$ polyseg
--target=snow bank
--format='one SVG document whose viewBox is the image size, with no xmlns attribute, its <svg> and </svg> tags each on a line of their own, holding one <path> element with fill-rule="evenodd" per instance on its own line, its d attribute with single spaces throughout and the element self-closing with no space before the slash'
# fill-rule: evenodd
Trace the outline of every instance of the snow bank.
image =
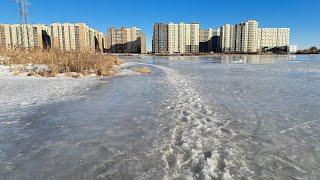
<svg viewBox="0 0 320 180">
<path fill-rule="evenodd" d="M 10 68 L 9 66 L 1 65 L 0 66 L 0 77 L 3 76 L 12 76 L 13 74 L 13 73 Z"/>
</svg>

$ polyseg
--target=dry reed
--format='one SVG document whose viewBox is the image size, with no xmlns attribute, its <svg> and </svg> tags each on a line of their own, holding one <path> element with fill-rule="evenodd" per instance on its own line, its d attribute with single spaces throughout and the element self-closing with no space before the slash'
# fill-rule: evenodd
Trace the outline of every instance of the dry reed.
<svg viewBox="0 0 320 180">
<path fill-rule="evenodd" d="M 114 73 L 113 66 L 121 64 L 122 62 L 119 58 L 115 56 L 98 53 L 72 52 L 66 52 L 61 50 L 53 49 L 49 51 L 37 49 L 11 49 L 0 48 L 0 55 L 6 57 L 6 60 L 3 60 L 2 64 L 8 65 L 17 64 L 25 65 L 29 64 L 38 65 L 46 65 L 50 68 L 48 72 L 43 72 L 37 75 L 46 76 L 54 76 L 60 73 L 70 74 L 75 73 L 84 75 L 95 74 L 99 76 L 106 76 L 110 75 Z"/>
<path fill-rule="evenodd" d="M 146 66 L 142 66 L 140 67 L 136 67 L 132 69 L 133 71 L 138 72 L 143 74 L 147 74 L 151 73 L 151 68 L 150 68 Z"/>
</svg>

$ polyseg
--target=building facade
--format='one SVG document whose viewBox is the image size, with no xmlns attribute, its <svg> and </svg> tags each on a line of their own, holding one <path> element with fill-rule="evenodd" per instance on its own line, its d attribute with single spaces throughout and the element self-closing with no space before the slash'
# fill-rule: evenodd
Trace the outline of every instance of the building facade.
<svg viewBox="0 0 320 180">
<path fill-rule="evenodd" d="M 197 23 L 193 23 L 189 24 L 181 23 L 177 24 L 171 23 L 168 24 L 156 23 L 153 28 L 153 35 L 152 48 L 154 53 L 167 53 L 171 54 L 178 53 L 182 54 L 187 53 L 198 53 L 199 51 L 200 25 Z"/>
<path fill-rule="evenodd" d="M 254 20 L 251 20 L 237 24 L 233 27 L 233 34 L 231 34 L 232 38 L 231 45 L 231 52 L 249 53 L 253 53 L 257 52 L 258 48 L 258 22 Z"/>
<path fill-rule="evenodd" d="M 87 26 L 83 23 L 72 24 L 66 23 L 62 24 L 58 23 L 53 23 L 48 26 L 41 24 L 31 24 L 25 25 L 15 24 L 11 25 L 5 24 L 0 24 L 0 44 L 8 48 L 14 48 L 18 47 L 23 48 L 46 48 L 44 49 L 52 48 L 59 49 L 67 51 L 75 51 L 98 52 L 103 52 L 105 45 L 105 39 L 103 34 Z"/>
<path fill-rule="evenodd" d="M 0 45 L 4 47 L 10 47 L 11 45 L 11 38 L 10 33 L 11 35 L 10 30 L 11 32 L 10 25 L 8 24 L 0 24 Z"/>
<path fill-rule="evenodd" d="M 153 30 L 152 47 L 152 52 L 155 53 L 168 53 L 168 25 L 161 23 L 156 23 L 155 25 L 154 23 Z"/>
<path fill-rule="evenodd" d="M 43 31 L 48 31 L 48 28 L 44 25 L 41 24 L 27 25 L 11 24 L 13 25 L 5 24 L 0 24 L 0 45 L 7 48 L 14 48 L 18 47 L 29 48 L 43 48 L 43 37 L 42 35 Z"/>
<path fill-rule="evenodd" d="M 105 39 L 102 33 L 95 30 L 87 26 L 86 24 L 82 23 L 78 23 L 74 24 L 66 23 L 63 24 L 59 23 L 54 23 L 49 26 L 48 34 L 51 39 L 51 47 L 55 49 L 59 49 L 67 51 L 75 51 L 98 52 L 103 52 L 103 51 L 105 47 Z"/>
<path fill-rule="evenodd" d="M 267 48 L 280 47 L 289 46 L 290 44 L 290 29 L 288 28 L 263 28 L 259 29 L 258 37 L 259 41 L 259 47 L 262 48 Z"/>
<path fill-rule="evenodd" d="M 220 37 L 220 29 L 214 29 L 210 28 L 206 30 L 200 30 L 199 35 L 199 51 L 202 52 L 217 52 L 219 51 Z"/>
<path fill-rule="evenodd" d="M 140 54 L 146 53 L 146 37 L 144 33 L 138 28 L 134 27 L 132 28 L 122 28 L 118 29 L 114 28 L 109 28 L 107 32 L 107 38 L 106 36 L 107 42 L 107 51 L 113 53 L 142 53 Z"/>
<path fill-rule="evenodd" d="M 255 53 L 259 52 L 262 48 L 284 47 L 288 47 L 290 42 L 289 43 L 290 37 L 290 28 L 259 28 L 259 23 L 254 20 L 250 20 L 234 25 L 226 24 L 220 28 L 220 51 L 223 52 L 248 53 Z"/>
<path fill-rule="evenodd" d="M 226 24 L 220 28 L 220 51 L 225 52 L 231 52 L 232 50 L 234 40 L 233 39 L 234 36 L 233 35 L 234 26 L 229 24 Z"/>
</svg>

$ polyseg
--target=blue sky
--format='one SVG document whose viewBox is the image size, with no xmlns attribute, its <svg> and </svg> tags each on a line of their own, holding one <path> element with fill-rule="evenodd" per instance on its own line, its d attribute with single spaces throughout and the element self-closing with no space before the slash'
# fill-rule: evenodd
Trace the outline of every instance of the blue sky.
<svg viewBox="0 0 320 180">
<path fill-rule="evenodd" d="M 49 24 L 55 22 L 84 22 L 91 27 L 105 33 L 108 27 L 126 27 L 135 26 L 141 28 L 146 32 L 148 40 L 148 48 L 151 48 L 152 26 L 154 22 L 199 22 L 202 28 L 216 28 L 224 24 L 229 23 L 234 24 L 249 19 L 255 19 L 259 21 L 261 27 L 290 27 L 292 32 L 291 35 L 291 44 L 295 44 L 302 48 L 314 45 L 320 46 L 320 25 L 319 21 L 320 13 L 320 0 L 270 0 L 266 1 L 252 0 L 230 0 L 226 1 L 220 0 L 50 0 L 28 0 L 31 4 L 30 9 L 30 22 Z M 8 0 L 0 0 L 0 23 L 19 23 L 19 15 L 17 9 L 17 5 Z"/>
</svg>

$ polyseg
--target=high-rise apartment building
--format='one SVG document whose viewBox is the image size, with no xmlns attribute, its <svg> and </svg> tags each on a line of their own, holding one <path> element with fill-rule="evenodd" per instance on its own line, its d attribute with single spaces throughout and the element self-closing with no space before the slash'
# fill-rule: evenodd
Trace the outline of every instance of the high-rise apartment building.
<svg viewBox="0 0 320 180">
<path fill-rule="evenodd" d="M 252 20 L 245 22 L 246 29 L 247 27 L 248 29 L 248 34 L 249 35 L 245 36 L 247 38 L 243 41 L 247 41 L 246 47 L 244 47 L 243 52 L 247 52 L 252 53 L 257 52 L 259 48 L 258 45 L 259 45 L 258 40 L 258 22 L 254 20 Z"/>
<path fill-rule="evenodd" d="M 278 28 L 277 44 L 277 46 L 289 46 L 290 42 L 290 28 Z"/>
<path fill-rule="evenodd" d="M 156 23 L 155 25 L 154 23 L 153 30 L 152 47 L 152 52 L 155 53 L 168 53 L 168 25 L 166 24 L 160 23 Z"/>
<path fill-rule="evenodd" d="M 234 25 L 228 25 L 230 24 L 225 25 L 220 28 L 220 37 L 221 35 L 220 43 L 220 47 L 222 52 L 227 52 L 248 53 L 254 53 L 258 52 L 261 48 L 268 47 L 278 47 L 289 46 L 290 32 L 290 28 L 263 28 L 259 29 L 258 22 L 254 20 L 250 20 Z"/>
<path fill-rule="evenodd" d="M 108 29 L 107 42 L 107 48 L 108 52 L 117 53 L 146 53 L 146 37 L 144 33 L 138 28 L 135 27 L 131 28 L 122 28 L 118 29 L 114 28 L 110 28 Z"/>
<path fill-rule="evenodd" d="M 263 28 L 259 29 L 258 37 L 259 41 L 259 46 L 262 48 L 267 48 L 280 47 L 289 46 L 290 40 L 290 29 L 288 28 Z"/>
<path fill-rule="evenodd" d="M 104 51 L 105 45 L 105 40 L 103 34 L 87 26 L 83 23 L 71 24 L 67 23 L 63 24 L 58 23 L 54 23 L 48 26 L 41 24 L 31 24 L 25 25 L 15 24 L 11 25 L 3 24 L 0 25 L 0 44 L 9 48 L 21 47 L 24 48 L 54 48 L 69 51 L 75 51 L 100 52 Z"/>
<path fill-rule="evenodd" d="M 234 26 L 230 25 L 231 24 L 226 24 L 220 28 L 220 50 L 223 52 L 230 52 L 234 46 L 233 44 L 234 42 L 234 34 L 233 29 L 234 31 Z"/>
<path fill-rule="evenodd" d="M 245 22 L 237 24 L 233 27 L 233 34 L 231 34 L 233 42 L 231 42 L 231 49 L 230 51 L 234 52 L 249 53 L 253 53 L 257 52 L 258 48 L 258 22 L 254 20 L 250 20 Z"/>
<path fill-rule="evenodd" d="M 179 45 L 184 37 L 180 38 L 179 35 L 179 28 L 183 25 L 179 24 L 181 25 L 170 23 L 168 25 L 168 51 L 170 54 L 175 53 L 179 53 L 180 51 L 181 50 Z"/>
<path fill-rule="evenodd" d="M 154 54 L 155 53 L 167 53 L 171 54 L 176 53 L 198 53 L 199 51 L 199 43 L 200 29 L 200 25 L 197 23 L 187 24 L 183 23 L 177 24 L 172 23 L 166 24 L 158 23 L 154 25 L 153 34 L 153 45 L 152 45 Z"/>
<path fill-rule="evenodd" d="M 27 25 L 23 25 L 15 24 L 11 25 L 7 24 L 0 24 L 0 45 L 9 48 L 19 47 L 32 48 L 43 48 L 43 42 L 42 44 L 43 39 L 42 32 L 48 30 L 46 26 L 41 24 Z"/>
<path fill-rule="evenodd" d="M 200 30 L 199 44 L 199 51 L 202 52 L 218 52 L 219 48 L 220 38 L 220 29 L 214 29 L 210 28 L 206 30 Z"/>
<path fill-rule="evenodd" d="M 0 45 L 4 47 L 10 47 L 11 45 L 10 29 L 10 25 L 8 24 L 0 24 Z"/>
<path fill-rule="evenodd" d="M 199 40 L 200 32 L 199 34 L 200 28 L 200 27 L 199 23 L 194 23 L 190 24 L 190 51 L 186 51 L 192 53 L 198 53 L 199 51 Z M 188 34 L 187 35 L 188 37 Z M 188 47 L 188 44 L 187 45 Z"/>
<path fill-rule="evenodd" d="M 82 23 L 71 24 L 69 23 L 59 24 L 61 23 L 54 23 L 50 25 L 48 33 L 51 38 L 52 46 L 52 48 L 60 49 L 68 51 L 76 51 L 99 52 L 103 52 L 105 45 L 104 41 L 105 41 L 103 34 L 87 26 L 86 24 Z"/>
</svg>

